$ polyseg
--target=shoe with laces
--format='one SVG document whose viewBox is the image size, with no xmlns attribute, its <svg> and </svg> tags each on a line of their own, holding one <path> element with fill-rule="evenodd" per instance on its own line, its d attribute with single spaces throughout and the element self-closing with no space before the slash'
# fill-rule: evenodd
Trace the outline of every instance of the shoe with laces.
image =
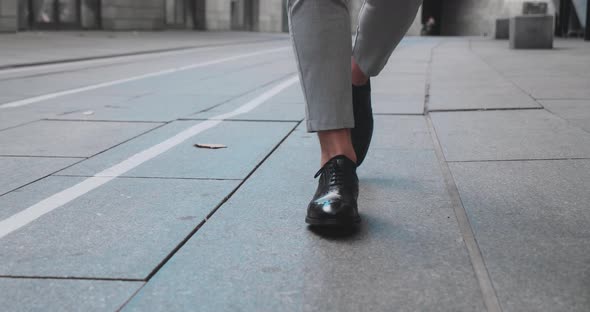
<svg viewBox="0 0 590 312">
<path fill-rule="evenodd" d="M 355 128 L 351 129 L 351 134 L 352 144 L 357 157 L 357 166 L 361 165 L 368 151 L 372 136 L 374 124 L 371 101 L 371 92 L 370 79 L 365 85 L 359 86 L 352 86 L 353 100 L 353 107 L 355 123 Z"/>
<path fill-rule="evenodd" d="M 319 177 L 318 188 L 313 198 L 308 207 L 306 221 L 309 224 L 315 226 L 351 226 L 360 222 L 360 217 L 358 213 L 357 201 L 359 189 L 358 184 L 358 178 L 356 174 L 356 164 L 345 156 L 341 155 L 335 157 L 330 160 L 316 173 L 315 178 Z"/>
</svg>

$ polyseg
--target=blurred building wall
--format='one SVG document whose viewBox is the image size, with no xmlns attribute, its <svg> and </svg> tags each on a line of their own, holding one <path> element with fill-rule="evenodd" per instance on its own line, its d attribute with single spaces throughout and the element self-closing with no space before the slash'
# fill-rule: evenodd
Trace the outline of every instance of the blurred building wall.
<svg viewBox="0 0 590 312">
<path fill-rule="evenodd" d="M 81 15 L 80 28 L 101 28 L 107 30 L 152 30 L 185 28 L 207 30 L 245 30 L 269 32 L 277 32 L 286 31 L 285 0 L 72 0 L 81 2 Z M 524 0 L 424 0 L 425 3 L 435 1 L 441 3 L 440 28 L 442 35 L 484 35 L 494 33 L 495 18 L 517 15 L 521 12 Z M 0 31 L 15 31 L 20 23 L 22 30 L 36 27 L 22 27 L 27 23 L 26 18 L 19 17 L 18 3 L 29 0 L 0 0 Z M 356 31 L 358 16 L 363 0 L 349 0 L 352 33 Z M 412 35 L 420 35 L 423 17 L 420 10 L 408 33 Z M 550 13 L 554 13 L 558 0 L 545 0 L 549 5 Z M 89 8 L 93 2 L 99 7 L 100 14 L 94 14 Z"/>
<path fill-rule="evenodd" d="M 357 29 L 359 13 L 362 6 L 363 0 L 350 0 L 349 5 L 349 10 L 351 17 L 351 30 L 354 34 Z M 421 11 L 419 10 L 415 20 L 414 21 L 407 34 L 411 36 L 416 36 L 420 35 L 421 27 Z"/>
<path fill-rule="evenodd" d="M 527 1 L 543 1 L 541 0 L 429 0 L 441 2 L 441 20 L 436 22 L 441 22 L 441 35 L 454 36 L 492 35 L 494 32 L 495 22 L 496 18 L 513 16 L 521 14 L 523 3 Z M 362 4 L 363 0 L 351 0 L 350 7 L 352 26 L 353 31 L 356 31 L 356 27 L 358 20 L 358 13 Z M 420 9 L 415 19 L 408 32 L 408 35 L 420 35 L 422 24 L 422 10 Z M 545 0 L 548 4 L 549 10 L 549 14 L 555 14 L 557 0 Z"/>
<path fill-rule="evenodd" d="M 506 18 L 522 14 L 523 3 L 531 0 L 448 0 L 444 2 L 442 15 L 441 28 L 441 34 L 451 36 L 481 36 L 492 35 L 494 32 L 496 18 Z M 555 14 L 555 6 L 552 0 L 542 1 L 548 3 L 549 14 Z"/>
<path fill-rule="evenodd" d="M 445 1 L 442 9 L 441 30 L 441 35 L 453 36 L 462 35 L 490 35 L 494 33 L 495 19 L 499 17 L 504 5 L 501 0 L 453 0 L 451 1 Z"/>
<path fill-rule="evenodd" d="M 101 5 L 102 28 L 106 30 L 156 30 L 163 29 L 165 24 L 165 1 L 161 0 L 143 0 L 139 1 L 133 0 L 102 0 Z"/>
<path fill-rule="evenodd" d="M 205 30 L 231 30 L 231 0 L 206 0 L 205 7 Z"/>
<path fill-rule="evenodd" d="M 0 0 L 0 32 L 13 32 L 17 31 L 18 27 L 18 0 Z"/>
<path fill-rule="evenodd" d="M 283 11 L 285 8 L 283 4 L 283 0 L 260 0 L 259 7 L 258 30 L 264 32 L 279 32 L 283 31 Z"/>
</svg>

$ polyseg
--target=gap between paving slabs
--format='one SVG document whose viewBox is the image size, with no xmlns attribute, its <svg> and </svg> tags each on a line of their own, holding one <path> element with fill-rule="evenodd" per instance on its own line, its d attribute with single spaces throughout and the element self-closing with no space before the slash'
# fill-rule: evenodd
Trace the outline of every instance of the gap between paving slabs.
<svg viewBox="0 0 590 312">
<path fill-rule="evenodd" d="M 331 302 L 324 300 L 322 304 L 341 303 L 342 310 L 351 310 L 365 303 L 377 308 L 394 303 L 420 303 L 433 307 L 440 304 L 438 299 L 459 310 L 482 310 L 483 302 L 450 205 L 443 180 L 440 174 L 430 138 L 423 117 L 381 117 L 376 120 L 386 128 L 393 129 L 411 125 L 391 140 L 387 131 L 378 132 L 377 146 L 363 170 L 363 192 L 365 226 L 357 238 L 323 239 L 306 230 L 304 221 L 306 198 L 312 194 L 314 180 L 311 176 L 318 150 L 315 138 L 300 127 L 246 183 L 201 230 L 202 234 L 194 236 L 149 283 L 134 301 L 148 300 L 142 305 L 132 301 L 132 307 L 138 310 L 150 306 L 153 310 L 187 306 L 203 301 L 202 310 L 217 310 L 243 304 L 247 307 L 262 306 L 269 310 L 281 303 L 283 311 L 301 307 L 303 292 L 311 296 L 305 303 L 323 307 L 319 297 L 311 295 L 325 281 L 326 285 L 350 285 L 357 289 L 367 289 L 368 285 L 379 285 L 375 291 L 347 293 L 347 287 L 335 287 Z M 262 195 L 270 188 L 279 193 L 285 192 L 278 207 Z M 362 273 L 346 283 L 342 284 L 343 279 L 352 277 L 353 271 Z M 278 174 L 292 179 L 272 180 Z M 449 292 L 461 295 L 462 300 L 449 296 Z M 162 304 L 164 297 L 169 298 L 175 302 Z M 284 164 L 302 162 L 298 168 Z M 396 160 L 391 164 L 392 152 Z M 392 210 L 392 203 L 400 206 Z M 425 298 L 424 292 L 432 295 Z"/>
<path fill-rule="evenodd" d="M 98 267 L 98 271 L 93 269 L 86 272 L 89 272 L 85 274 L 90 274 L 89 277 L 80 276 L 76 274 L 67 275 L 67 272 L 74 272 L 70 269 L 75 269 L 76 264 L 74 267 L 62 262 L 65 270 L 69 267 L 70 271 L 65 271 L 61 270 L 65 273 L 64 278 L 69 279 L 67 278 L 80 279 L 89 279 L 112 280 L 131 280 L 129 281 L 137 280 L 144 280 L 140 278 L 120 278 L 121 275 L 117 276 L 116 274 L 109 278 L 105 278 L 105 275 L 101 276 L 100 272 L 104 270 L 99 268 Z M 237 183 L 238 181 L 234 181 L 236 186 L 226 190 L 229 191 L 229 195 L 225 195 L 221 198 L 221 202 L 210 212 L 211 205 L 206 211 L 206 215 L 201 217 L 203 218 L 201 222 L 197 224 L 195 228 L 189 232 L 189 237 L 193 235 L 200 227 L 203 223 L 207 221 L 224 202 L 239 188 L 244 181 L 240 181 L 242 183 Z M 260 162 L 255 165 L 254 170 L 253 168 L 247 178 L 265 161 L 284 140 L 287 136 L 288 137 L 299 123 L 293 125 L 291 129 L 275 146 Z M 172 251 L 169 256 L 164 256 L 164 261 L 160 264 L 157 263 L 163 258 L 158 258 L 156 262 L 150 265 L 156 265 L 156 268 L 154 272 L 162 265 L 166 262 L 168 258 L 178 250 L 181 246 L 175 247 L 178 241 L 174 241 L 174 245 L 172 245 Z M 134 182 L 123 182 L 123 180 L 129 180 L 127 179 L 117 179 L 113 181 L 116 185 L 107 184 L 107 187 L 113 188 L 114 186 L 115 190 L 110 190 L 115 192 L 121 187 L 125 184 L 129 185 L 129 183 L 136 183 Z M 15 236 L 10 236 L 13 238 L 8 240 L 4 240 L 4 244 L 3 244 L 5 248 L 10 248 L 7 250 L 11 250 L 15 244 L 18 244 L 19 239 Z M 66 209 L 66 210 L 62 210 L 58 217 L 57 215 L 52 222 L 51 219 L 51 215 L 49 219 L 45 218 L 44 221 L 54 223 L 59 221 L 59 217 L 65 215 L 63 214 L 68 214 L 67 210 L 71 210 L 73 209 Z M 34 226 L 26 228 L 28 232 L 24 233 L 29 235 L 31 231 L 38 231 L 44 228 L 41 223 L 39 226 Z M 68 250 L 71 252 L 76 252 L 77 249 L 78 251 L 82 250 L 75 246 L 71 248 L 65 248 L 67 249 L 61 248 L 57 249 L 64 252 Z M 22 278 L 30 277 L 35 278 L 44 275 L 35 274 L 31 275 L 31 274 L 20 275 L 16 275 Z M 77 209 L 76 211 L 79 213 L 87 214 L 93 211 L 92 210 L 84 209 Z M 180 233 L 183 238 L 180 244 L 182 245 L 188 238 L 184 238 L 187 234 Z M 149 276 L 153 275 L 153 273 L 149 273 L 154 268 L 150 266 L 150 271 L 147 272 L 148 276 L 146 279 L 149 279 Z M 125 270 L 133 270 L 137 273 L 141 274 L 139 270 L 137 272 L 138 268 L 132 269 L 134 268 L 129 268 Z M 43 263 L 47 262 L 51 265 L 51 259 L 46 259 Z M 82 268 L 79 274 L 83 274 L 86 269 Z M 18 271 L 25 272 L 25 271 L 20 270 L 18 266 L 14 268 Z M 97 196 L 97 194 L 90 194 L 92 198 Z M 58 277 L 60 276 L 46 276 L 47 278 Z M 59 189 L 62 186 L 58 185 L 54 186 Z M 42 266 L 39 269 L 43 271 L 49 268 L 43 269 Z M 145 181 L 141 183 L 145 186 L 145 183 L 150 181 Z M 18 261 L 12 263 L 18 265 Z M 91 271 L 92 271 L 97 271 L 93 275 Z M 58 272 L 53 269 L 48 270 Z M 124 194 L 125 193 L 122 188 L 121 190 Z M 110 263 L 116 263 L 117 261 L 115 258 L 115 262 Z M 5 276 L 9 276 L 10 275 L 2 274 Z M 61 177 L 63 180 L 66 177 Z M 48 190 L 49 193 L 53 190 Z M 114 251 L 116 252 L 116 250 L 111 250 L 111 252 Z M 76 183 L 74 181 L 69 183 Z M 54 177 L 59 179 L 60 177 Z M 122 182 L 116 182 L 120 180 Z M 15 242 L 14 239 L 18 239 Z M 121 267 L 127 267 L 126 265 Z M 17 260 L 16 258 L 12 260 Z M 53 259 L 56 261 L 58 259 Z M 11 243 L 7 245 L 7 243 Z M 215 199 L 218 200 L 220 199 Z M 107 265 L 108 267 L 108 262 Z M 9 266 L 12 267 L 14 266 Z M 135 267 L 137 266 L 132 266 Z M 22 270 L 22 266 L 21 267 Z"/>
<path fill-rule="evenodd" d="M 11 189 L 2 193 L 0 191 L 0 197 L 23 188 L 50 176 L 55 175 L 74 166 L 75 166 L 88 159 L 96 156 L 108 151 L 109 150 L 118 146 L 126 143 L 153 131 L 164 125 L 165 124 L 160 124 L 152 128 L 147 130 L 123 141 L 115 145 L 88 157 L 75 158 L 63 156 L 37 156 L 33 155 L 31 156 L 27 155 L 13 156 L 0 155 L 0 158 L 4 157 L 9 158 L 24 158 L 22 159 L 30 158 L 35 159 L 58 160 L 73 159 L 77 160 L 71 163 L 60 168 L 31 180 L 26 183 L 21 184 L 17 187 Z M 1 129 L 0 132 L 9 129 L 14 128 L 35 122 L 35 121 L 25 124 L 5 129 Z"/>
<path fill-rule="evenodd" d="M 87 312 L 102 311 L 114 311 L 140 288 L 143 283 L 139 282 L 99 281 L 44 280 L 34 279 L 10 279 L 0 278 L 0 304 L 4 311 L 70 311 L 74 310 Z"/>
<path fill-rule="evenodd" d="M 58 279 L 71 280 L 75 279 L 80 280 L 95 280 L 97 279 L 89 278 L 84 278 L 68 277 L 64 278 L 56 277 L 32 277 L 35 279 Z M 109 280 L 118 281 L 116 280 L 123 281 L 137 281 L 134 279 L 102 279 L 105 280 Z M 27 279 L 27 277 L 23 276 L 22 277 L 14 276 L 11 278 L 22 279 Z M 211 212 L 207 217 L 208 218 L 215 212 Z M 252 172 L 257 168 L 260 164 L 256 166 L 256 167 Z M 205 219 L 203 222 L 207 221 Z M 295 127 L 297 126 L 296 124 Z"/>
<path fill-rule="evenodd" d="M 439 144 L 437 152 L 441 166 L 447 175 L 445 178 L 449 192 L 453 196 L 455 201 L 456 201 L 454 206 L 457 219 L 463 219 L 463 225 L 469 228 L 462 228 L 462 234 L 469 236 L 469 240 L 471 241 L 470 254 L 472 261 L 475 260 L 480 263 L 473 264 L 475 268 L 474 269 L 480 283 L 481 289 L 487 299 L 486 305 L 489 311 L 498 311 L 502 309 L 499 304 L 492 284 L 480 251 L 477 242 L 473 236 L 473 231 L 470 222 L 465 213 L 465 209 L 462 204 L 454 179 L 449 169 L 435 132 L 432 122 L 429 120 L 435 143 Z M 533 109 L 541 109 L 539 108 L 530 108 Z M 482 283 L 486 285 L 481 286 Z"/>
<path fill-rule="evenodd" d="M 463 206 L 458 189 L 447 162 L 440 142 L 430 115 L 431 110 L 430 105 L 432 87 L 434 59 L 435 50 L 443 45 L 443 41 L 441 41 L 431 49 L 426 75 L 424 105 L 424 113 L 428 128 L 439 164 L 451 202 L 452 206 L 463 240 L 465 248 L 469 256 L 473 271 L 479 284 L 480 291 L 483 297 L 484 304 L 488 312 L 501 312 L 502 308 L 500 304 L 480 249 L 474 235 L 471 223 Z"/>
<path fill-rule="evenodd" d="M 439 163 L 451 201 L 463 239 L 466 248 L 475 274 L 477 278 L 483 297 L 486 308 L 488 312 L 498 312 L 502 311 L 499 301 L 481 251 L 474 234 L 470 220 L 464 207 L 455 181 L 445 157 L 433 123 L 429 114 L 426 117 Z"/>
<path fill-rule="evenodd" d="M 241 180 L 234 190 L 233 190 L 207 215 L 205 219 L 201 221 L 193 231 L 169 254 L 148 276 L 145 280 L 148 281 L 178 252 L 198 231 L 227 201 L 231 198 L 254 173 L 283 143 L 299 126 L 302 122 L 297 122 L 294 126 L 290 132 L 279 142 L 276 145 L 250 172 L 243 180 Z M 142 287 L 146 285 L 142 285 L 141 289 Z"/>
<path fill-rule="evenodd" d="M 183 246 L 190 237 L 195 234 L 198 230 L 223 204 L 230 197 L 239 189 L 244 182 L 242 182 L 234 191 L 224 199 L 224 201 L 211 212 L 195 229 L 174 251 L 168 258 L 164 260 L 158 268 L 152 272 L 148 278 L 151 278 L 160 267 L 164 265 L 171 256 Z M 292 130 L 265 158 L 250 172 L 244 181 L 248 179 L 254 172 L 278 147 L 288 136 L 292 134 Z"/>
<path fill-rule="evenodd" d="M 289 84 L 293 83 L 293 82 L 292 78 L 291 80 L 284 82 L 279 86 L 276 86 L 280 88 L 280 86 L 284 85 L 287 83 Z M 249 107 L 247 106 L 249 105 L 251 108 L 255 103 L 256 102 L 252 102 L 251 104 L 246 105 L 245 108 Z M 271 93 L 266 92 L 264 96 L 266 96 L 266 97 L 272 93 L 272 92 L 276 92 L 275 91 L 271 91 Z M 292 129 L 291 126 L 290 128 Z"/>
<path fill-rule="evenodd" d="M 478 251 L 477 244 L 474 240 L 469 242 L 465 242 L 466 244 L 473 243 L 476 245 L 467 246 L 467 248 L 472 262 L 475 260 L 477 268 L 473 267 L 480 283 L 481 290 L 485 297 L 488 297 L 484 300 L 489 311 L 500 311 L 499 303 L 497 302 L 497 298 L 495 298 L 495 294 L 491 285 L 485 282 L 489 282 L 489 277 L 485 268 L 485 264 L 484 264 L 480 253 L 478 259 L 478 256 L 473 254 L 473 249 L 475 248 L 477 253 Z M 460 216 L 456 216 L 460 224 L 461 229 L 461 233 L 464 237 L 465 241 L 465 235 L 469 235 L 469 233 L 465 233 L 466 231 L 465 226 L 469 227 L 469 231 L 472 235 L 468 219 L 462 218 Z M 444 158 L 438 150 L 437 157 L 443 157 L 443 159 L 439 159 L 442 167 L 442 162 L 445 162 Z M 190 238 L 188 236 L 187 240 L 182 243 L 175 252 L 179 250 Z M 451 187 L 448 184 L 449 182 L 448 177 L 450 176 L 445 176 L 445 182 L 447 183 L 447 188 Z M 206 220 L 204 220 L 194 232 L 191 236 L 195 234 L 198 229 L 203 225 Z M 166 259 L 158 269 L 159 269 L 170 259 Z M 211 213 L 212 216 L 223 203 Z M 156 269 L 150 277 L 151 278 L 157 271 Z M 482 276 L 482 271 L 481 273 L 482 267 L 484 272 L 483 274 L 487 276 Z M 433 139 L 436 139 L 436 135 L 433 133 Z M 449 192 L 452 198 L 452 191 L 449 189 Z M 454 207 L 456 215 L 457 213 L 457 207 Z M 254 172 L 254 169 L 248 177 Z M 246 181 L 245 179 L 240 186 Z M 233 195 L 233 191 L 232 193 L 228 198 Z M 432 131 L 435 129 L 431 128 L 430 130 Z M 267 156 L 268 158 L 272 153 Z M 455 201 L 454 204 L 458 204 Z M 486 277 L 488 281 L 485 281 Z M 240 188 L 238 187 L 236 191 Z M 484 281 L 482 283 L 482 278 Z M 444 172 L 444 168 L 442 168 Z M 459 201 L 460 206 L 460 198 Z"/>
</svg>

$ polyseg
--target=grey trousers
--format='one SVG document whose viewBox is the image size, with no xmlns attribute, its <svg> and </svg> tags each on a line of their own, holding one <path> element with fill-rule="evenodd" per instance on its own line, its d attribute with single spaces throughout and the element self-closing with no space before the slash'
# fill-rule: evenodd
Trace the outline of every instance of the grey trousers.
<svg viewBox="0 0 590 312">
<path fill-rule="evenodd" d="M 348 128 L 354 128 L 354 120 L 352 104 L 351 56 L 353 56 L 363 72 L 369 76 L 376 76 L 384 67 L 393 51 L 405 34 L 415 17 L 422 0 L 365 0 L 360 11 L 359 24 L 353 47 L 352 40 L 350 18 L 348 7 L 349 0 L 288 0 L 289 26 L 294 50 L 297 60 L 300 79 L 306 103 L 307 131 L 312 132 Z"/>
</svg>

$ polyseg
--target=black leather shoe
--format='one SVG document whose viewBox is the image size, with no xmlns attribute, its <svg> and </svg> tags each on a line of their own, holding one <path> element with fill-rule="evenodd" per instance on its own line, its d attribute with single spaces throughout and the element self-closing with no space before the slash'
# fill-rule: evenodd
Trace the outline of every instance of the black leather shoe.
<svg viewBox="0 0 590 312">
<path fill-rule="evenodd" d="M 351 160 L 344 156 L 340 155 L 333 158 L 329 161 L 316 173 L 315 178 L 320 177 L 317 190 L 313 198 L 308 207 L 306 221 L 309 224 L 315 226 L 350 226 L 360 222 L 360 217 L 358 213 L 357 201 L 358 195 L 358 178 L 356 174 L 356 164 Z"/>
<path fill-rule="evenodd" d="M 373 117 L 371 103 L 371 94 L 370 79 L 364 86 L 352 86 L 353 100 L 353 107 L 355 122 L 355 128 L 351 129 L 351 134 L 352 142 L 357 158 L 357 166 L 361 165 L 368 151 L 372 136 L 373 130 Z"/>
</svg>

